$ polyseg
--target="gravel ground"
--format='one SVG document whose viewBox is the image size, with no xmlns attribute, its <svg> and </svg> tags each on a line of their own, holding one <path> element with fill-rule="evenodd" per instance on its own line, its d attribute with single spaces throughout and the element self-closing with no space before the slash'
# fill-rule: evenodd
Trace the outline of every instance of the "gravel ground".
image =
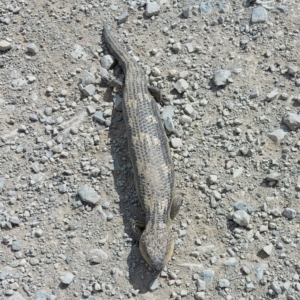
<svg viewBox="0 0 300 300">
<path fill-rule="evenodd" d="M 66 299 L 239 299 L 300 299 L 299 205 L 300 193 L 300 4 L 298 0 L 246 0 L 198 1 L 164 0 L 153 2 L 142 0 L 63 0 L 0 0 L 0 234 L 0 299 L 18 300 L 27 299 L 43 300 Z M 142 258 L 132 236 L 129 221 L 142 213 L 136 196 L 121 109 L 122 89 L 105 85 L 108 79 L 124 80 L 124 75 L 102 41 L 102 24 L 109 24 L 113 33 L 142 66 L 151 84 L 161 89 L 165 99 L 160 107 L 170 143 L 176 172 L 177 194 L 184 197 L 184 203 L 174 223 L 175 250 L 171 260 L 157 279 Z"/>
</svg>

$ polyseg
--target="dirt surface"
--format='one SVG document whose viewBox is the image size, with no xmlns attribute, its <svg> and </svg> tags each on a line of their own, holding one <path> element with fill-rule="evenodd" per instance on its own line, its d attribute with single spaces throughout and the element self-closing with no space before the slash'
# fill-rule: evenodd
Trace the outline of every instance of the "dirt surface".
<svg viewBox="0 0 300 300">
<path fill-rule="evenodd" d="M 300 169 L 300 3 L 296 0 L 259 1 L 251 0 L 197 1 L 163 0 L 156 2 L 139 1 L 37 0 L 0 1 L 0 7 L 0 253 L 0 299 L 20 300 L 25 299 L 45 300 L 64 299 L 239 299 L 300 299 L 300 232 L 299 227 Z M 121 107 L 122 89 L 105 84 L 111 79 L 124 80 L 123 72 L 108 51 L 102 39 L 103 24 L 110 24 L 110 30 L 144 69 L 150 84 L 160 88 L 164 96 L 162 104 L 158 104 L 163 114 L 175 166 L 177 194 L 185 200 L 174 223 L 175 249 L 171 261 L 157 279 L 141 256 L 132 235 L 130 219 L 138 220 L 142 213 L 135 191 Z"/>
</svg>

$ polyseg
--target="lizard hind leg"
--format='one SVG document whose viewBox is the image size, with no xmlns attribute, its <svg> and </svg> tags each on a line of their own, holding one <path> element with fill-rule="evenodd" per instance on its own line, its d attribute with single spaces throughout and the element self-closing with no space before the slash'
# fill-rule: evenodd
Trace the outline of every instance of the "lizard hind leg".
<svg viewBox="0 0 300 300">
<path fill-rule="evenodd" d="M 179 197 L 180 198 L 175 198 L 172 204 L 171 210 L 170 212 L 170 216 L 172 220 L 174 220 L 180 209 L 182 205 L 183 201 L 183 199 Z"/>
</svg>

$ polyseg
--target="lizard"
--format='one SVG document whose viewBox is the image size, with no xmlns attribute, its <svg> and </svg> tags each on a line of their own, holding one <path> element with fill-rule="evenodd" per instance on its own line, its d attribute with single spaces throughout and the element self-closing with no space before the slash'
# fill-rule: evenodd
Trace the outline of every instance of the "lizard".
<svg viewBox="0 0 300 300">
<path fill-rule="evenodd" d="M 171 230 L 172 222 L 180 209 L 183 199 L 175 197 L 175 173 L 168 141 L 157 104 L 149 92 L 147 84 L 147 80 L 142 68 L 129 54 L 121 44 L 113 36 L 107 26 L 103 26 L 103 37 L 108 49 L 118 62 L 122 69 L 125 75 L 125 82 L 123 90 L 123 100 L 122 105 L 123 117 L 126 129 L 128 144 L 128 149 L 133 169 L 135 187 L 137 195 L 145 215 L 145 220 L 142 222 L 136 222 L 134 227 L 135 236 L 138 242 L 140 252 L 142 256 L 154 271 L 159 272 L 165 267 L 172 256 L 174 249 L 174 237 Z"/>
</svg>

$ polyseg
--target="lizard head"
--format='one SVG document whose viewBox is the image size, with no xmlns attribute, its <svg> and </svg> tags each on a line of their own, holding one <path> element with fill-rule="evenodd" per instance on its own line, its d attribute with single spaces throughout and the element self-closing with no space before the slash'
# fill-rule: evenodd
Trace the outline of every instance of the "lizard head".
<svg viewBox="0 0 300 300">
<path fill-rule="evenodd" d="M 170 259 L 173 253 L 174 247 L 174 241 L 173 236 L 167 227 L 159 228 L 148 228 L 146 227 L 140 239 L 139 243 L 139 247 L 141 254 L 148 264 L 156 271 L 161 271 Z"/>
</svg>

